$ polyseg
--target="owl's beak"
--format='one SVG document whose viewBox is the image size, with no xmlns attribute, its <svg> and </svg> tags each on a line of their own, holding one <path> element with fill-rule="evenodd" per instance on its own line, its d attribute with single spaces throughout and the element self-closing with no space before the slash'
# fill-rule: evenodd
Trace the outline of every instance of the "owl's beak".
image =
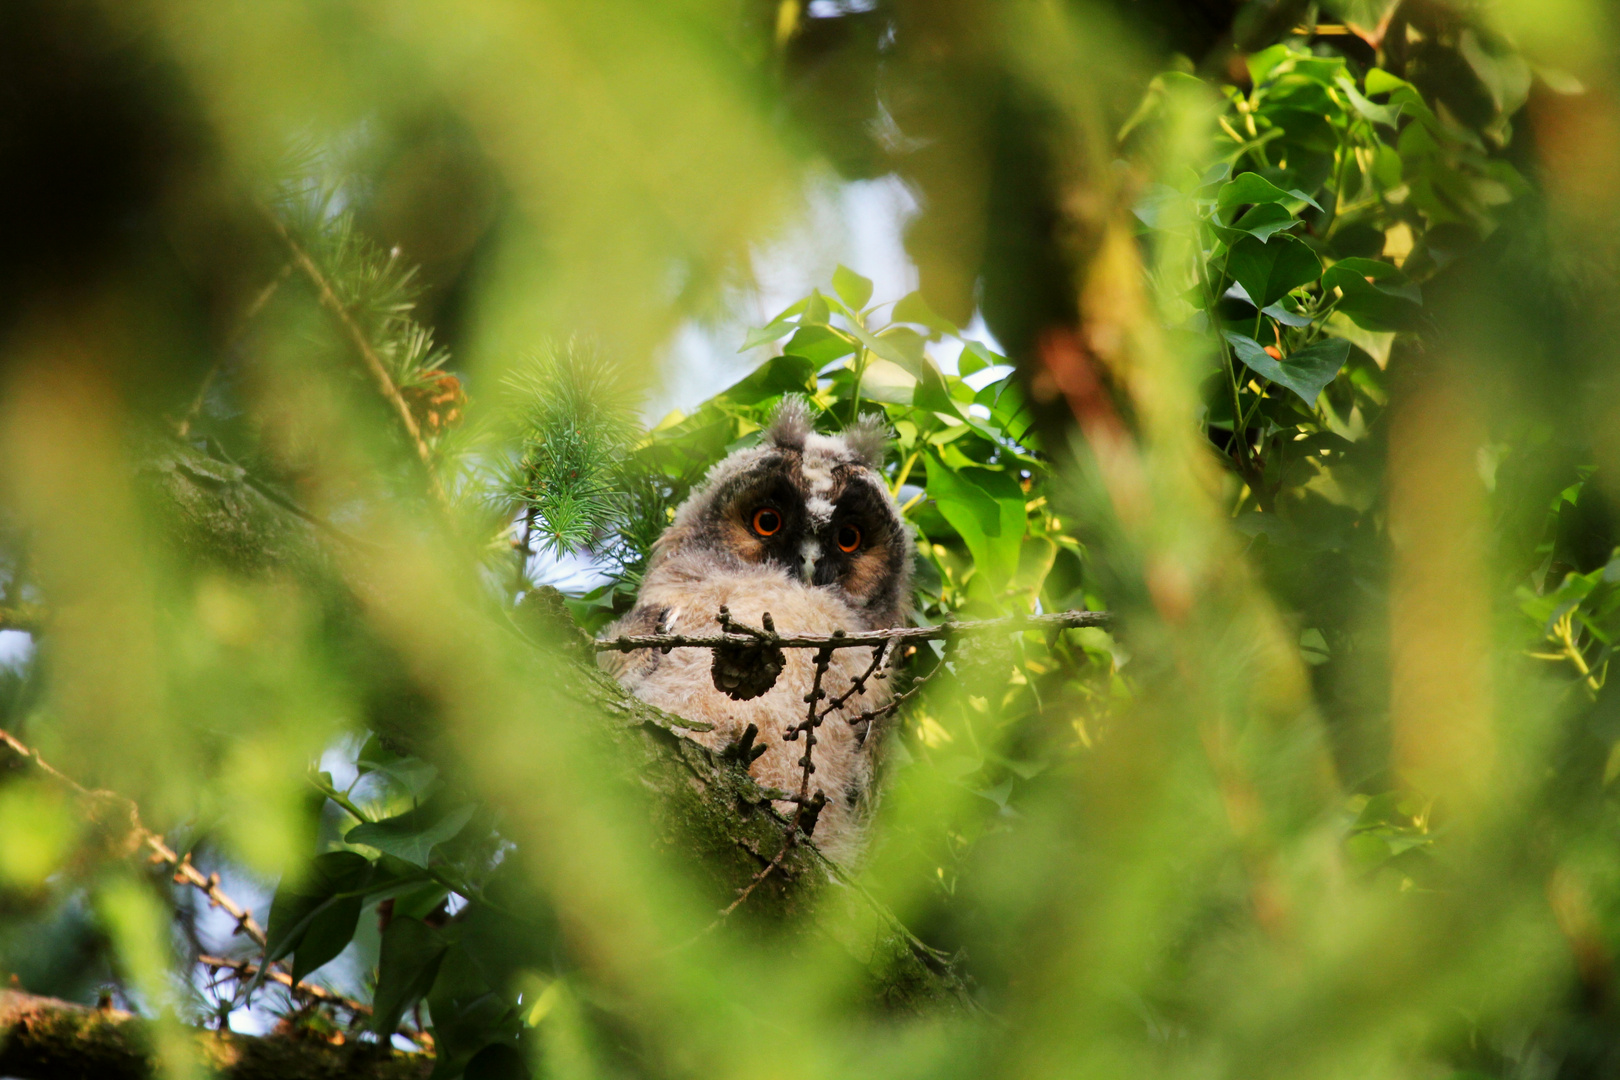
<svg viewBox="0 0 1620 1080">
<path fill-rule="evenodd" d="M 801 545 L 801 579 L 808 584 L 812 583 L 821 553 L 818 545 L 808 540 Z"/>
</svg>

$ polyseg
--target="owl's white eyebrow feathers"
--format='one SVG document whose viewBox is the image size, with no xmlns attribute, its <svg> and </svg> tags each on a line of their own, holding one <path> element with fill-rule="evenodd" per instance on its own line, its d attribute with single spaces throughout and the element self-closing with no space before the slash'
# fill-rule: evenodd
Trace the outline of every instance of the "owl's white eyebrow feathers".
<svg viewBox="0 0 1620 1080">
<path fill-rule="evenodd" d="M 815 527 L 820 528 L 830 523 L 834 510 L 833 504 L 825 498 L 819 495 L 812 495 L 806 502 L 806 509 Z"/>
</svg>

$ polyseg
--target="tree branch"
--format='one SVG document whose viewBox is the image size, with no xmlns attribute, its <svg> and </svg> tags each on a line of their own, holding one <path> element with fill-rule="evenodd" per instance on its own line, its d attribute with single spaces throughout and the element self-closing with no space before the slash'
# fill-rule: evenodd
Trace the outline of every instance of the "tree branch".
<svg viewBox="0 0 1620 1080">
<path fill-rule="evenodd" d="M 407 402 L 363 330 L 339 297 L 321 268 L 300 244 L 274 212 L 261 206 L 260 211 L 291 253 L 293 263 L 307 276 L 316 289 L 320 302 L 334 314 L 354 346 L 379 393 L 394 410 L 407 437 L 427 472 L 430 488 L 437 500 L 444 504 L 445 497 L 434 469 L 433 455 Z"/>
<path fill-rule="evenodd" d="M 57 783 L 67 788 L 85 803 L 117 806 L 127 816 L 130 837 L 153 853 L 150 861 L 171 868 L 175 884 L 189 885 L 202 892 L 213 906 L 222 908 L 235 920 L 237 931 L 245 934 L 262 949 L 268 944 L 265 932 L 249 910 L 238 904 L 221 889 L 218 874 L 203 875 L 191 862 L 190 854 L 178 854 L 157 834 L 143 825 L 137 805 L 131 800 L 112 791 L 88 789 L 47 762 L 33 749 L 4 729 L 0 729 L 0 743 Z M 371 1010 L 364 1004 L 299 981 L 272 970 L 268 977 L 285 985 L 297 996 L 324 1004 L 340 1005 L 354 1014 L 369 1015 Z M 199 962 L 217 967 L 237 967 L 236 961 L 199 957 Z"/>
</svg>

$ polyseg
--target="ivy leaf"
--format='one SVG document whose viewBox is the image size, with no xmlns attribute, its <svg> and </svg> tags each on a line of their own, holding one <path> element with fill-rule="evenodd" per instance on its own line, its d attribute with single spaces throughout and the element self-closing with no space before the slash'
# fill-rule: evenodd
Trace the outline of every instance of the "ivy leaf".
<svg viewBox="0 0 1620 1080">
<path fill-rule="evenodd" d="M 1380 260 L 1352 257 L 1338 261 L 1322 276 L 1323 288 L 1338 288 L 1343 294 L 1337 308 L 1364 329 L 1380 332 L 1387 332 L 1412 329 L 1421 317 L 1422 289 L 1397 268 Z"/>
<path fill-rule="evenodd" d="M 291 976 L 296 982 L 338 956 L 352 939 L 357 926 L 363 903 L 363 897 L 357 895 L 331 898 L 322 903 L 310 919 L 307 928 L 292 955 Z"/>
<path fill-rule="evenodd" d="M 891 321 L 912 323 L 926 327 L 936 335 L 958 336 L 960 332 L 955 324 L 934 312 L 918 291 L 913 291 L 896 303 L 891 314 Z"/>
<path fill-rule="evenodd" d="M 833 361 L 853 353 L 857 347 L 847 336 L 828 326 L 806 326 L 798 330 L 784 347 L 784 353 L 801 356 L 811 361 L 818 371 Z"/>
<path fill-rule="evenodd" d="M 416 919 L 396 914 L 381 937 L 377 985 L 373 1000 L 374 1011 L 370 1023 L 371 1030 L 386 1036 L 396 1030 L 404 1013 L 430 991 L 448 944 L 442 932 Z"/>
<path fill-rule="evenodd" d="M 1392 127 L 1397 125 L 1401 110 L 1400 105 L 1378 105 L 1362 94 L 1348 77 L 1341 77 L 1338 81 L 1339 88 L 1346 95 L 1355 111 L 1368 120 Z"/>
<path fill-rule="evenodd" d="M 356 852 L 330 852 L 314 858 L 300 876 L 284 879 L 273 898 L 266 932 L 268 960 L 280 960 L 298 947 L 316 919 L 331 903 L 337 894 L 355 891 L 362 887 L 370 873 L 372 863 Z"/>
<path fill-rule="evenodd" d="M 1276 204 L 1299 200 L 1321 210 L 1320 206 L 1310 195 L 1296 189 L 1284 190 L 1264 178 L 1257 173 L 1249 172 L 1238 176 L 1224 185 L 1217 194 L 1217 208 L 1223 211 L 1245 204 Z"/>
<path fill-rule="evenodd" d="M 1336 338 L 1323 340 L 1290 353 L 1280 361 L 1274 358 L 1254 339 L 1234 332 L 1226 332 L 1225 336 L 1242 362 L 1258 374 L 1291 390 L 1304 400 L 1307 406 L 1314 408 L 1318 396 L 1343 366 L 1349 355 L 1349 342 Z"/>
<path fill-rule="evenodd" d="M 438 815 L 431 804 L 382 821 L 362 823 L 349 831 L 344 838 L 347 843 L 367 845 L 415 865 L 425 867 L 433 847 L 455 837 L 469 822 L 476 810 L 475 804 L 466 804 Z"/>
<path fill-rule="evenodd" d="M 986 576 L 993 588 L 1002 589 L 1016 572 L 1026 524 L 1025 495 L 1017 481 L 1004 472 L 977 468 L 951 469 L 938 455 L 931 455 L 927 472 L 927 493 L 945 519 L 963 539 L 976 565 Z"/>
<path fill-rule="evenodd" d="M 977 341 L 963 340 L 963 350 L 958 361 L 958 373 L 964 376 L 993 367 L 1009 364 L 1009 360 Z"/>
<path fill-rule="evenodd" d="M 1233 246 L 1228 257 L 1227 268 L 1231 276 L 1238 281 L 1256 306 L 1262 308 L 1273 304 L 1294 289 L 1317 281 L 1322 272 L 1322 264 L 1317 255 L 1304 243 L 1283 233 L 1265 242 L 1253 236 L 1246 236 Z"/>
<path fill-rule="evenodd" d="M 1298 219 L 1284 206 L 1278 203 L 1266 203 L 1253 206 L 1236 224 L 1228 226 L 1215 224 L 1215 231 L 1230 244 L 1235 244 L 1245 235 L 1253 236 L 1263 241 L 1269 240 L 1273 235 L 1298 223 Z"/>
<path fill-rule="evenodd" d="M 866 305 L 873 292 L 873 282 L 840 264 L 836 267 L 832 279 L 834 289 L 839 298 L 852 309 L 858 311 Z"/>
<path fill-rule="evenodd" d="M 800 325 L 825 325 L 830 317 L 830 311 L 827 300 L 818 290 L 813 290 L 800 321 Z"/>
<path fill-rule="evenodd" d="M 769 360 L 748 376 L 723 392 L 725 397 L 739 405 L 753 405 L 792 392 L 803 393 L 813 391 L 817 365 L 812 360 L 789 353 Z"/>
<path fill-rule="evenodd" d="M 795 329 L 798 324 L 786 316 L 749 332 L 738 352 L 742 353 L 763 345 L 779 340 Z"/>
<path fill-rule="evenodd" d="M 1263 310 L 1264 314 L 1284 325 L 1297 328 L 1311 325 L 1313 320 L 1308 316 L 1289 311 L 1280 304 L 1267 305 Z"/>
</svg>

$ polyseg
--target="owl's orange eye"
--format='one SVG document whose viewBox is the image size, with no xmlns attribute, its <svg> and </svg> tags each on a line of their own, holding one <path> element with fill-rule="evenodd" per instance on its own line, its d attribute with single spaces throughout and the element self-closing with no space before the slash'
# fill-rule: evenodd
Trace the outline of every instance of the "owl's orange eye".
<svg viewBox="0 0 1620 1080">
<path fill-rule="evenodd" d="M 776 510 L 766 507 L 757 510 L 753 516 L 752 521 L 753 530 L 761 537 L 768 537 L 780 531 L 782 524 L 782 518 Z"/>
<path fill-rule="evenodd" d="M 839 549 L 846 553 L 855 551 L 860 545 L 862 537 L 860 529 L 856 526 L 851 524 L 845 524 L 840 527 L 837 534 L 837 541 Z"/>
</svg>

